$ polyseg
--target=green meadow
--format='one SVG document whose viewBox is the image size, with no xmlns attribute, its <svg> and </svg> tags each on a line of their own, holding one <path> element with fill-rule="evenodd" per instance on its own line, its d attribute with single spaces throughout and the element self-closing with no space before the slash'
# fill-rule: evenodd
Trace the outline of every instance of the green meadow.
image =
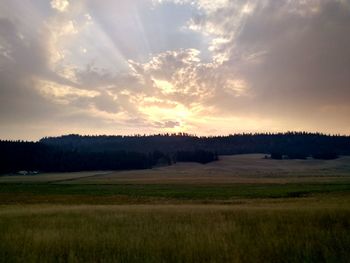
<svg viewBox="0 0 350 263">
<path fill-rule="evenodd" d="M 243 155 L 239 156 L 224 156 L 218 162 L 201 165 L 187 163 L 141 171 L 126 171 L 122 172 L 104 171 L 57 174 L 41 174 L 32 176 L 0 175 L 0 262 L 350 262 L 350 158 L 346 157 L 331 161 L 301 160 L 289 160 L 277 161 L 263 159 L 261 155 Z"/>
</svg>

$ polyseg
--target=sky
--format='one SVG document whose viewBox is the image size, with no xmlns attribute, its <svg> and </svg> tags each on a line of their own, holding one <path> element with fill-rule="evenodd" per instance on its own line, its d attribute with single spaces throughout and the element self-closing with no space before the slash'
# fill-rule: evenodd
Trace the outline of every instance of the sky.
<svg viewBox="0 0 350 263">
<path fill-rule="evenodd" d="M 222 135 L 246 132 L 269 132 L 306 131 L 350 135 L 350 0 L 112 0 L 0 0 L 0 139 L 38 140 L 42 137 L 76 133 L 83 134 L 145 134 L 183 132 L 200 135 Z"/>
</svg>

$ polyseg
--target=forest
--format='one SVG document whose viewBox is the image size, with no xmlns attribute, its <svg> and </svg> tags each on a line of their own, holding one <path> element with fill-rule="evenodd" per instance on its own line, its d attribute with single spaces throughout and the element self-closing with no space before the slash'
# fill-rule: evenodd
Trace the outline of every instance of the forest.
<svg viewBox="0 0 350 263">
<path fill-rule="evenodd" d="M 333 159 L 341 155 L 350 155 L 350 136 L 328 135 L 316 133 L 296 132 L 283 133 L 239 134 L 224 136 L 201 137 L 183 133 L 173 134 L 119 136 L 108 136 L 104 135 L 94 136 L 68 135 L 57 137 L 46 137 L 36 142 L 14 141 L 0 141 L 0 173 L 16 172 L 21 170 L 32 171 L 59 172 L 98 170 L 114 170 L 147 169 L 161 165 L 170 165 L 177 162 L 191 162 L 206 163 L 217 160 L 219 155 L 228 155 L 258 153 L 268 154 L 268 158 L 279 159 L 305 159 L 309 157 L 320 159 Z"/>
</svg>

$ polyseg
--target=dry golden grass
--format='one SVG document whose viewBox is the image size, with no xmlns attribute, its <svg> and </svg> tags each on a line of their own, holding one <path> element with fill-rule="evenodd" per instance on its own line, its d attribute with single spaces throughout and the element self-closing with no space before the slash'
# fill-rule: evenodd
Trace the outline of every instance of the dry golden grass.
<svg viewBox="0 0 350 263">
<path fill-rule="evenodd" d="M 77 206 L 36 205 L 24 206 L 2 206 L 0 210 L 0 262 L 299 262 L 348 262 L 350 241 L 350 207 L 339 206 L 336 202 L 318 203 L 308 200 L 291 201 L 281 200 L 266 200 L 255 203 L 245 203 L 234 205 L 154 205 L 106 206 L 87 205 Z"/>
<path fill-rule="evenodd" d="M 326 161 L 318 160 L 277 160 L 263 159 L 264 155 L 258 154 L 251 155 L 221 156 L 219 162 L 214 162 L 204 165 L 192 163 L 180 163 L 167 167 L 156 168 L 151 170 L 129 171 L 121 171 L 80 179 L 66 183 L 117 184 L 218 184 L 232 184 L 241 183 L 250 184 L 255 183 L 269 184 L 319 182 L 348 182 L 350 178 L 350 157 L 343 157 L 336 160 L 330 160 Z"/>
<path fill-rule="evenodd" d="M 101 171 L 70 173 L 45 173 L 33 176 L 0 176 L 0 183 L 36 183 L 49 182 L 54 183 L 83 184 L 216 184 L 255 183 L 269 184 L 319 182 L 348 182 L 350 178 L 350 157 L 342 157 L 336 160 L 276 160 L 264 159 L 262 154 L 252 154 L 248 155 L 221 156 L 219 162 L 214 162 L 204 165 L 193 163 L 178 163 L 171 166 L 155 168 L 150 170 L 125 171 L 105 172 Z"/>
</svg>

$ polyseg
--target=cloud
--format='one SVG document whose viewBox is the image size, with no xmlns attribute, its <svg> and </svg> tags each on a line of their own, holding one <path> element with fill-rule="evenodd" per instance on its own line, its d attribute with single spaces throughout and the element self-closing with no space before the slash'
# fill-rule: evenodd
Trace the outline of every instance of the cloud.
<svg viewBox="0 0 350 263">
<path fill-rule="evenodd" d="M 350 91 L 347 86 L 350 80 L 346 70 L 349 64 L 349 53 L 350 49 L 349 40 L 349 3 L 345 1 L 221 1 L 217 4 L 212 0 L 212 4 L 205 1 L 174 1 L 179 4 L 186 5 L 195 4 L 202 12 L 194 16 L 187 24 L 188 28 L 212 39 L 208 47 L 212 54 L 213 66 L 196 65 L 196 71 L 204 71 L 196 80 L 196 86 L 201 81 L 210 86 L 212 91 L 204 105 L 212 107 L 219 114 L 235 116 L 253 116 L 257 118 L 272 117 L 278 126 L 296 128 L 295 122 L 301 127 L 311 130 L 315 127 L 324 127 L 317 118 L 325 115 L 324 123 L 331 123 L 330 114 L 321 113 L 325 105 L 332 104 L 336 108 L 341 108 L 350 97 Z M 337 115 L 333 110 L 333 118 L 343 122 L 349 121 L 343 110 L 339 110 Z M 247 95 L 238 99 L 234 99 L 226 93 L 234 91 L 234 96 Z M 336 130 L 334 126 L 326 129 Z"/>
<path fill-rule="evenodd" d="M 157 122 L 154 124 L 160 128 L 168 128 L 172 129 L 177 127 L 180 126 L 180 123 L 176 121 L 167 121 L 163 122 Z"/>
<path fill-rule="evenodd" d="M 70 102 L 82 97 L 89 98 L 95 98 L 101 96 L 101 94 L 97 91 L 93 91 L 80 89 L 68 86 L 62 85 L 60 85 L 54 82 L 41 80 L 37 80 L 35 85 L 41 95 L 53 101 L 55 101 L 62 104 L 69 104 Z"/>
<path fill-rule="evenodd" d="M 282 101 L 284 105 L 301 102 L 299 96 L 304 100 L 303 111 L 308 105 L 307 101 L 314 107 L 328 99 L 340 100 L 339 93 L 348 96 L 348 90 L 346 86 L 348 79 L 344 69 L 348 66 L 349 46 L 349 8 L 345 1 L 248 1 L 250 12 L 246 12 L 247 1 L 228 1 L 224 7 L 216 8 L 206 8 L 204 14 L 192 20 L 188 26 L 214 38 L 210 47 L 214 56 L 222 57 L 223 68 L 228 67 L 248 83 L 255 95 L 256 103 L 261 104 L 270 103 L 263 108 L 277 109 L 278 103 L 273 107 L 274 101 Z M 293 111 L 292 104 L 285 110 L 289 112 Z M 319 97 L 319 103 L 315 100 Z"/>
<path fill-rule="evenodd" d="M 238 131 L 273 131 L 301 129 L 348 133 L 350 110 L 347 106 L 350 96 L 348 68 L 350 64 L 350 1 L 338 0 L 279 1 L 267 0 L 214 0 L 111 1 L 79 1 L 23 2 L 6 0 L 0 4 L 0 109 L 1 131 L 0 136 L 27 136 L 23 130 L 30 130 L 28 138 L 37 138 L 41 128 L 43 134 L 72 129 L 76 131 L 118 133 L 181 131 L 204 134 L 213 133 L 228 133 Z"/>
<path fill-rule="evenodd" d="M 151 60 L 146 63 L 139 63 L 132 61 L 129 62 L 132 70 L 137 77 L 140 83 L 148 87 L 148 93 L 155 94 L 161 98 L 165 98 L 189 106 L 193 104 L 200 103 L 211 97 L 213 93 L 219 90 L 224 91 L 224 86 L 230 90 L 230 94 L 226 93 L 226 96 L 239 96 L 247 92 L 247 86 L 244 81 L 235 79 L 234 71 L 227 75 L 227 71 L 219 65 L 211 63 L 203 63 L 200 58 L 200 51 L 195 49 L 182 49 L 184 50 L 168 51 L 154 56 Z"/>
<path fill-rule="evenodd" d="M 99 71 L 89 66 L 81 69 L 77 66 L 71 66 L 64 64 L 65 60 L 52 62 L 52 53 L 50 42 L 52 32 L 47 33 L 45 24 L 37 34 L 23 34 L 25 25 L 17 21 L 16 24 L 10 19 L 3 17 L 0 21 L 0 44 L 1 48 L 0 59 L 0 78 L 2 84 L 0 90 L 0 124 L 2 136 L 9 138 L 40 138 L 36 136 L 53 135 L 75 131 L 81 133 L 88 133 L 89 129 L 100 130 L 100 133 L 114 130 L 117 125 L 122 130 L 134 129 L 136 125 L 145 125 L 140 113 L 136 118 L 135 106 L 130 104 L 128 96 L 120 95 L 121 103 L 116 102 L 117 97 L 113 95 L 108 89 L 118 89 L 117 83 L 127 85 L 132 77 L 127 76 L 124 81 L 121 75 L 115 83 L 113 77 L 107 78 L 107 74 L 103 70 Z M 125 86 L 120 86 L 120 89 L 125 89 Z M 133 117 L 127 112 L 134 113 Z"/>
<path fill-rule="evenodd" d="M 64 12 L 68 9 L 69 5 L 69 1 L 67 0 L 52 0 L 51 3 L 50 2 L 52 8 L 60 12 Z"/>
</svg>

